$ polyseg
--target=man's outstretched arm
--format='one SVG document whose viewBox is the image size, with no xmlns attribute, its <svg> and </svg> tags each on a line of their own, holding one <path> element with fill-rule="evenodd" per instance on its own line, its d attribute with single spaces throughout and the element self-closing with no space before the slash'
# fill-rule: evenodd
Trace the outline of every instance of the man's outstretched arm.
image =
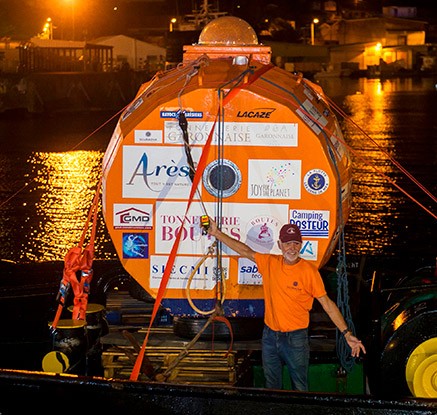
<svg viewBox="0 0 437 415">
<path fill-rule="evenodd" d="M 317 298 L 321 305 L 332 321 L 341 332 L 343 332 L 348 329 L 347 324 L 341 312 L 337 306 L 327 295 Z M 351 331 L 347 331 L 344 335 L 346 341 L 351 348 L 351 355 L 354 357 L 359 357 L 361 350 L 365 355 L 366 351 L 365 348 L 361 341 L 356 337 L 355 337 Z"/>
<path fill-rule="evenodd" d="M 215 221 L 210 218 L 210 224 L 208 230 L 208 234 L 214 237 L 221 242 L 236 252 L 241 256 L 249 259 L 255 262 L 255 251 L 250 248 L 249 246 L 238 240 L 233 238 L 219 230 Z"/>
</svg>

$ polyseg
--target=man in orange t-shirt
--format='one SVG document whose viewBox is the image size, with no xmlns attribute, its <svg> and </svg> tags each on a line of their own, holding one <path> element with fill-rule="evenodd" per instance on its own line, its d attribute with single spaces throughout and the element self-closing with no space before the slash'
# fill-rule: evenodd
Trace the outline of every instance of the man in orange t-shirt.
<svg viewBox="0 0 437 415">
<path fill-rule="evenodd" d="M 317 268 L 313 264 L 299 256 L 302 244 L 301 230 L 294 224 L 286 224 L 281 228 L 278 243 L 283 255 L 265 254 L 257 253 L 247 245 L 233 238 L 219 230 L 215 222 L 211 218 L 208 233 L 242 256 L 251 260 L 256 263 L 263 279 L 265 310 L 262 343 L 262 353 L 263 367 L 267 388 L 282 389 L 282 367 L 284 363 L 287 367 L 290 375 L 293 390 L 308 391 L 309 346 L 308 330 L 310 313 L 314 298 L 318 300 L 332 321 L 343 335 L 351 349 L 352 357 L 358 357 L 361 351 L 365 353 L 365 348 L 362 343 L 348 328 L 344 318 L 337 306 L 327 295 L 322 278 Z"/>
</svg>

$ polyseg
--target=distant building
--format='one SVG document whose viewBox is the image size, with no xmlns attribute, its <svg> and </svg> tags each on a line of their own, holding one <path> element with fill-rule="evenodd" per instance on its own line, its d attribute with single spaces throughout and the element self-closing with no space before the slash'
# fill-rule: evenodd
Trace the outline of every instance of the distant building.
<svg viewBox="0 0 437 415">
<path fill-rule="evenodd" d="M 315 46 L 304 44 L 299 44 L 283 42 L 265 41 L 264 44 L 271 47 L 272 51 L 272 60 L 274 64 L 290 72 L 300 72 L 308 74 L 315 73 L 322 70 L 322 68 L 327 66 L 329 62 L 329 49 L 325 46 Z"/>
<path fill-rule="evenodd" d="M 315 39 L 314 45 L 297 44 L 281 42 L 265 41 L 264 43 L 272 47 L 272 60 L 278 65 L 290 71 L 303 72 L 309 74 L 319 72 L 321 76 L 326 75 L 347 76 L 365 72 L 369 75 L 392 75 L 401 71 L 429 70 L 430 45 L 425 44 L 425 38 L 427 22 L 411 19 L 386 16 L 383 17 L 370 17 L 355 19 L 333 19 L 321 24 L 314 25 Z"/>
<path fill-rule="evenodd" d="M 113 67 L 115 70 L 128 68 L 134 70 L 145 70 L 151 72 L 155 72 L 159 70 L 164 69 L 166 53 L 166 49 L 153 44 L 138 40 L 134 38 L 123 35 L 116 35 L 97 38 L 91 41 L 92 44 L 110 46 L 113 48 Z"/>
<path fill-rule="evenodd" d="M 166 52 L 164 48 L 123 35 L 96 38 L 89 41 L 77 41 L 42 38 L 38 36 L 32 38 L 26 42 L 0 41 L 0 71 L 10 72 L 106 72 L 130 69 L 137 71 L 146 71 L 152 73 L 164 69 Z"/>
<path fill-rule="evenodd" d="M 21 42 L 17 41 L 13 41 L 10 37 L 0 37 L 0 72 L 16 72 L 19 65 L 19 53 L 18 48 Z"/>
<path fill-rule="evenodd" d="M 389 6 L 387 7 L 383 7 L 383 15 L 386 16 L 404 18 L 416 18 L 417 16 L 417 8 L 415 7 L 405 7 L 393 6 Z"/>
<path fill-rule="evenodd" d="M 374 17 L 361 19 L 343 19 L 329 23 L 323 23 L 318 28 L 316 40 L 316 44 L 328 45 L 330 54 L 330 71 L 339 71 L 341 67 L 354 65 L 359 70 L 367 70 L 371 67 L 382 65 L 385 70 L 410 70 L 417 69 L 421 62 L 421 57 L 427 53 L 428 47 L 425 43 L 425 30 L 427 22 L 395 17 Z"/>
<path fill-rule="evenodd" d="M 39 37 L 35 37 L 26 42 L 21 42 L 18 48 L 19 56 L 19 61 L 18 72 L 26 73 L 35 72 L 110 72 L 112 69 L 112 49 L 110 46 L 98 45 L 83 41 L 77 41 L 44 39 Z"/>
</svg>

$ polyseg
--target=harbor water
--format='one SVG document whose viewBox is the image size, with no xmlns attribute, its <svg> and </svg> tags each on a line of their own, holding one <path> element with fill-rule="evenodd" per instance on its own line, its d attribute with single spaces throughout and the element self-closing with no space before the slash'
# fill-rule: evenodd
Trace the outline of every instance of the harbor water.
<svg viewBox="0 0 437 415">
<path fill-rule="evenodd" d="M 346 142 L 349 146 L 353 163 L 353 202 L 350 216 L 345 228 L 346 254 L 351 255 L 369 255 L 409 258 L 419 264 L 431 261 L 437 256 L 437 205 L 435 201 L 437 193 L 437 120 L 435 109 L 437 105 L 437 79 L 429 78 L 367 79 L 328 78 L 318 81 L 325 93 L 347 117 L 342 123 Z M 0 113 L 0 258 L 21 262 L 39 262 L 63 259 L 68 250 L 79 242 L 100 176 L 102 159 L 119 115 L 112 113 L 54 113 L 50 115 L 21 113 Z M 96 259 L 116 259 L 116 254 L 100 213 L 96 239 Z"/>
</svg>

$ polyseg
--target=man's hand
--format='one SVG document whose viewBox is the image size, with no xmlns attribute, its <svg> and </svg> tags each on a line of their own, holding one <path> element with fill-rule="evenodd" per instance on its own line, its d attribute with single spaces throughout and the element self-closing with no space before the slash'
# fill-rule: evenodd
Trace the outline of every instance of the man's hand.
<svg viewBox="0 0 437 415">
<path fill-rule="evenodd" d="M 252 250 L 249 246 L 234 238 L 221 231 L 217 226 L 216 222 L 212 218 L 208 218 L 210 219 L 210 224 L 208 230 L 208 234 L 214 237 L 223 243 L 232 250 L 236 252 L 241 256 L 249 259 L 255 263 L 255 254 L 256 252 Z"/>
<path fill-rule="evenodd" d="M 345 333 L 345 339 L 348 344 L 351 348 L 351 353 L 352 357 L 359 357 L 361 351 L 365 354 L 366 354 L 366 350 L 364 346 L 361 341 L 350 332 Z"/>
<path fill-rule="evenodd" d="M 209 218 L 209 226 L 207 230 L 208 234 L 214 237 L 216 237 L 218 232 L 219 232 L 216 222 L 210 217 Z"/>
</svg>

